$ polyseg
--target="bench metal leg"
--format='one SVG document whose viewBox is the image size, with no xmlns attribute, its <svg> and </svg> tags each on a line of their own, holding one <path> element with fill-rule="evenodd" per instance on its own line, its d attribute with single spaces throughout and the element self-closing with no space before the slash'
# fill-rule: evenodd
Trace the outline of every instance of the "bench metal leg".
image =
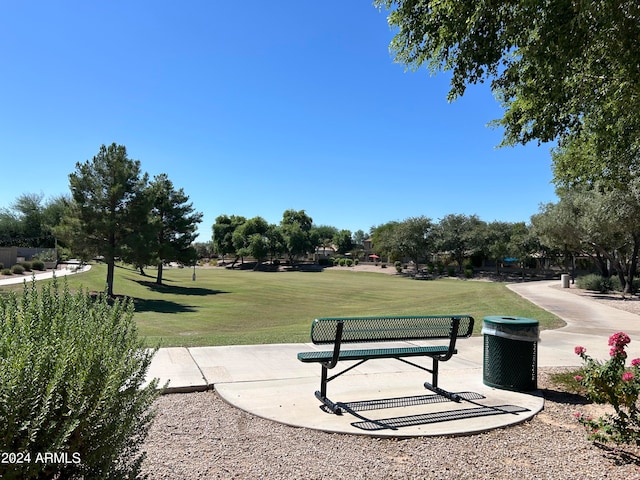
<svg viewBox="0 0 640 480">
<path fill-rule="evenodd" d="M 439 364 L 438 359 L 434 357 L 433 360 L 433 367 L 431 371 L 432 375 L 432 382 L 434 383 L 425 382 L 424 385 L 425 388 L 449 399 L 456 402 L 461 402 L 461 397 L 455 393 L 449 392 L 438 387 L 438 370 Z"/>
<path fill-rule="evenodd" d="M 450 392 L 440 388 L 433 385 L 428 382 L 425 382 L 424 385 L 425 388 L 452 401 L 459 403 L 462 399 L 458 394 Z"/>
<path fill-rule="evenodd" d="M 328 369 L 323 363 L 322 367 L 321 380 L 321 385 L 320 390 L 315 392 L 315 396 L 328 408 L 335 414 L 340 415 L 342 412 L 339 406 L 335 403 L 328 399 L 326 395 L 327 391 L 327 384 L 330 379 L 328 379 Z"/>
<path fill-rule="evenodd" d="M 338 405 L 340 404 L 335 403 L 329 399 L 319 391 L 316 391 L 315 394 L 316 398 L 322 402 L 331 412 L 337 415 L 341 415 L 342 413 L 342 408 Z"/>
<path fill-rule="evenodd" d="M 328 382 L 357 367 L 367 361 L 366 359 L 360 361 L 353 365 L 329 377 L 328 372 L 329 368 L 332 368 L 333 363 L 321 363 L 321 383 L 320 390 L 315 392 L 316 397 L 335 414 L 341 414 L 342 410 L 338 403 L 333 402 L 327 398 L 327 386 Z"/>
</svg>

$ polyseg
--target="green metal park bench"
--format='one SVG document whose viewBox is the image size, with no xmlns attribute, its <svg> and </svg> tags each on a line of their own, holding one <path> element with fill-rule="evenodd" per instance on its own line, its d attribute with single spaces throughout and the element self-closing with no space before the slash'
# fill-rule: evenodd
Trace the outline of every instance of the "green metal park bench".
<svg viewBox="0 0 640 480">
<path fill-rule="evenodd" d="M 315 392 L 316 397 L 331 411 L 337 414 L 341 413 L 340 403 L 335 403 L 327 397 L 327 383 L 367 361 L 374 359 L 396 359 L 431 373 L 433 381 L 424 383 L 424 387 L 455 402 L 461 401 L 459 396 L 438 387 L 438 370 L 439 362 L 448 360 L 457 353 L 456 342 L 457 338 L 466 338 L 472 335 L 474 323 L 473 317 L 466 315 L 439 315 L 435 316 L 400 316 L 378 317 L 320 318 L 314 320 L 311 327 L 311 339 L 314 344 L 333 344 L 333 351 L 314 351 L 298 353 L 298 360 L 307 363 L 320 363 L 322 368 L 320 390 Z M 393 347 L 388 348 L 342 349 L 342 344 L 357 343 L 402 342 L 433 340 L 436 339 L 449 339 L 448 345 Z M 408 357 L 426 357 L 432 358 L 432 368 L 428 368 L 407 360 Z M 341 361 L 356 361 L 358 362 L 329 377 L 328 370 L 333 369 Z"/>
</svg>

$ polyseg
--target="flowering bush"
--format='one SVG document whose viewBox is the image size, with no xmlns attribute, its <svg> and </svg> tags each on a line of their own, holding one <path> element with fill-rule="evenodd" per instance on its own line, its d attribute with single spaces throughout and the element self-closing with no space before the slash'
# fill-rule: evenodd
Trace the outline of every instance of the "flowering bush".
<svg viewBox="0 0 640 480">
<path fill-rule="evenodd" d="M 640 446 L 640 418 L 638 404 L 638 398 L 640 391 L 640 358 L 633 359 L 629 368 L 625 364 L 627 356 L 625 348 L 630 342 L 629 336 L 623 332 L 617 332 L 609 338 L 610 358 L 607 362 L 596 361 L 586 354 L 586 349 L 581 346 L 576 346 L 574 352 L 584 360 L 584 367 L 580 374 L 573 377 L 585 388 L 587 398 L 595 403 L 612 405 L 615 411 L 614 415 L 610 414 L 596 419 L 580 414 L 575 414 L 578 421 L 585 426 L 590 438 L 595 441 L 622 443 L 634 443 Z"/>
</svg>

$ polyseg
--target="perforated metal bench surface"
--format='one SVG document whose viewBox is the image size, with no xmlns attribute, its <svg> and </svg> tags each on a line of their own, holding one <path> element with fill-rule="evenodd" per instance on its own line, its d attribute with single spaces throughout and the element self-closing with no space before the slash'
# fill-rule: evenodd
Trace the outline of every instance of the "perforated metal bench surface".
<svg viewBox="0 0 640 480">
<path fill-rule="evenodd" d="M 440 355 L 445 355 L 448 351 L 448 346 L 426 346 L 422 347 L 388 348 L 341 350 L 339 356 L 340 360 L 360 360 L 382 358 L 389 358 Z M 298 354 L 298 359 L 303 362 L 307 363 L 332 361 L 333 355 L 333 351 L 314 351 L 312 352 L 302 352 Z M 456 349 L 453 353 L 457 353 Z"/>
<path fill-rule="evenodd" d="M 457 334 L 458 338 L 472 336 L 474 320 L 470 315 L 458 315 L 450 316 L 438 315 L 436 316 L 380 316 L 339 318 L 335 317 L 318 318 L 313 321 L 311 328 L 311 339 L 314 344 L 335 344 L 338 323 L 343 323 L 343 329 L 341 339 L 341 343 L 376 342 L 414 340 L 450 339 L 452 333 L 453 319 L 456 318 L 460 321 Z"/>
</svg>

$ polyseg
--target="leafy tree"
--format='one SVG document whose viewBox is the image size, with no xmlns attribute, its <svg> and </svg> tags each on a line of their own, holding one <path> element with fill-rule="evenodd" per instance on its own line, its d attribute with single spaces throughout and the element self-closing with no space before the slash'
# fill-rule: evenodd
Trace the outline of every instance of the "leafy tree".
<svg viewBox="0 0 640 480">
<path fill-rule="evenodd" d="M 353 244 L 356 246 L 362 247 L 364 244 L 365 240 L 367 240 L 369 236 L 368 234 L 363 231 L 363 230 L 360 229 L 353 233 Z"/>
<path fill-rule="evenodd" d="M 147 174 L 141 175 L 140 161 L 127 158 L 126 146 L 113 144 L 109 146 L 102 145 L 97 155 L 90 161 L 76 163 L 76 171 L 69 175 L 70 188 L 75 206 L 73 212 L 77 215 L 75 225 L 82 234 L 81 243 L 75 243 L 76 247 L 81 247 L 85 253 L 104 256 L 107 267 L 106 289 L 109 296 L 113 296 L 113 288 L 115 260 L 124 250 L 133 232 L 147 221 L 147 212 L 137 207 L 137 203 L 148 182 Z"/>
<path fill-rule="evenodd" d="M 257 262 L 256 269 L 267 256 L 269 252 L 268 242 L 266 235 L 269 229 L 269 225 L 263 218 L 258 216 L 250 219 L 237 227 L 233 233 L 232 237 L 233 245 L 237 255 L 241 257 L 249 256 L 255 258 Z"/>
<path fill-rule="evenodd" d="M 246 218 L 242 216 L 230 215 L 220 215 L 215 219 L 215 223 L 212 227 L 213 237 L 213 243 L 218 254 L 222 255 L 223 263 L 225 255 L 235 253 L 235 248 L 233 242 L 233 233 L 239 226 L 246 222 Z"/>
<path fill-rule="evenodd" d="M 138 225 L 138 227 L 130 232 L 120 251 L 120 258 L 124 261 L 132 264 L 135 268 L 139 269 L 141 275 L 145 276 L 144 267 L 158 264 L 158 260 L 157 239 L 159 228 L 158 224 L 151 215 L 153 200 L 150 187 L 146 187 L 139 193 L 131 203 L 130 208 L 133 216 L 146 219 Z"/>
<path fill-rule="evenodd" d="M 317 242 L 311 232 L 313 224 L 312 218 L 307 215 L 304 210 L 297 211 L 290 209 L 284 212 L 280 225 L 283 238 L 285 242 L 286 252 L 291 262 L 295 261 L 297 257 L 313 250 Z"/>
<path fill-rule="evenodd" d="M 338 232 L 337 228 L 332 226 L 324 225 L 317 226 L 313 226 L 311 230 L 313 237 L 317 239 L 315 247 L 323 247 L 324 251 L 334 243 L 334 239 Z"/>
<path fill-rule="evenodd" d="M 66 204 L 69 200 L 63 196 L 49 200 L 43 204 L 44 195 L 28 193 L 20 195 L 10 207 L 5 209 L 0 209 L 0 245 L 9 246 L 52 248 L 56 246 L 56 240 L 52 232 L 54 227 L 60 223 Z"/>
<path fill-rule="evenodd" d="M 637 257 L 640 250 L 640 181 L 629 184 L 626 190 L 599 188 L 597 184 L 593 187 L 579 187 L 563 190 L 558 204 L 546 207 L 538 216 L 532 218 L 534 225 L 544 241 L 566 241 L 570 245 L 593 257 L 604 276 L 609 273 L 607 264 L 611 265 L 619 279 L 624 293 L 631 293 L 637 268 Z M 563 215 L 557 212 L 571 212 Z"/>
<path fill-rule="evenodd" d="M 442 252 L 449 252 L 458 265 L 458 271 L 461 272 L 465 258 L 469 257 L 472 253 L 481 249 L 484 223 L 475 215 L 449 214 L 442 218 L 438 224 L 437 229 L 437 249 Z"/>
<path fill-rule="evenodd" d="M 399 260 L 402 256 L 399 243 L 396 236 L 400 223 L 397 221 L 391 221 L 371 228 L 372 234 L 372 243 L 375 250 L 379 255 L 387 257 L 392 261 Z"/>
<path fill-rule="evenodd" d="M 8 209 L 0 209 L 0 246 L 10 247 L 11 246 L 22 246 L 24 237 L 24 231 L 22 223 L 19 217 L 15 213 Z"/>
<path fill-rule="evenodd" d="M 285 242 L 282 234 L 281 229 L 278 225 L 270 224 L 267 230 L 266 235 L 268 252 L 271 257 L 272 264 L 274 259 L 279 257 L 283 253 L 286 251 Z"/>
<path fill-rule="evenodd" d="M 17 212 L 21 221 L 25 245 L 36 247 L 42 246 L 46 235 L 43 226 L 43 209 L 42 202 L 44 194 L 24 194 L 19 196 L 13 206 L 13 210 Z"/>
<path fill-rule="evenodd" d="M 429 254 L 433 252 L 434 248 L 434 224 L 430 218 L 423 216 L 417 217 L 410 217 L 399 224 L 396 230 L 396 241 L 399 243 L 397 247 L 401 254 L 411 259 L 414 263 L 417 269 L 419 264 L 423 261 L 427 259 Z"/>
<path fill-rule="evenodd" d="M 565 258 L 565 269 L 573 271 L 573 262 L 568 266 L 571 257 L 582 253 L 589 255 L 595 252 L 584 243 L 586 233 L 583 229 L 580 220 L 581 213 L 579 205 L 573 202 L 573 198 L 568 197 L 563 201 L 556 203 L 549 203 L 540 207 L 540 212 L 531 217 L 533 232 L 539 239 L 542 245 L 553 252 L 557 252 Z M 597 263 L 602 269 L 603 275 L 608 276 L 608 269 L 603 257 L 596 251 Z"/>
<path fill-rule="evenodd" d="M 351 231 L 343 229 L 336 233 L 333 238 L 333 243 L 336 245 L 338 253 L 344 254 L 352 250 L 353 246 L 353 240 L 352 242 Z"/>
<path fill-rule="evenodd" d="M 202 218 L 202 214 L 194 211 L 192 203 L 187 203 L 189 198 L 182 189 L 176 190 L 166 174 L 162 174 L 155 177 L 149 186 L 149 193 L 151 200 L 150 223 L 154 225 L 154 236 L 149 246 L 149 250 L 155 253 L 157 260 L 157 273 L 156 284 L 162 284 L 163 264 L 172 261 L 188 264 L 194 262 L 196 258 L 196 253 L 192 245 L 197 236 L 196 229 Z"/>
<path fill-rule="evenodd" d="M 519 259 L 522 269 L 522 273 L 523 279 L 525 269 L 535 253 L 540 252 L 540 247 L 538 239 L 533 232 L 532 228 L 524 222 L 517 222 L 512 225 L 512 231 L 508 248 L 511 255 Z"/>
<path fill-rule="evenodd" d="M 450 99 L 463 95 L 467 85 L 491 81 L 491 88 L 505 109 L 504 116 L 497 123 L 505 128 L 505 143 L 525 143 L 531 140 L 545 142 L 555 139 L 566 140 L 586 130 L 593 135 L 599 152 L 617 153 L 619 162 L 638 160 L 640 117 L 640 4 L 635 0 L 581 2 L 573 1 L 536 2 L 521 0 L 495 3 L 470 0 L 375 0 L 375 6 L 390 9 L 389 23 L 396 33 L 391 45 L 397 61 L 415 69 L 425 66 L 432 71 L 452 71 Z"/>
<path fill-rule="evenodd" d="M 484 252 L 487 256 L 495 261 L 496 267 L 496 273 L 500 275 L 500 266 L 504 259 L 515 254 L 511 250 L 511 237 L 515 228 L 513 223 L 499 221 L 495 221 L 486 225 L 484 232 Z"/>
<path fill-rule="evenodd" d="M 43 223 L 43 230 L 49 235 L 53 236 L 53 246 L 57 246 L 58 240 L 55 235 L 55 231 L 58 226 L 62 224 L 69 211 L 69 206 L 73 203 L 72 198 L 67 194 L 66 194 L 53 197 L 46 202 L 44 206 L 42 215 Z"/>
<path fill-rule="evenodd" d="M 400 260 L 405 257 L 414 261 L 416 267 L 432 253 L 434 248 L 434 225 L 431 219 L 427 217 L 422 216 L 407 218 L 401 222 L 393 221 L 374 228 L 372 235 L 373 243 L 376 250 L 387 256 L 391 261 Z"/>
<path fill-rule="evenodd" d="M 214 251 L 213 242 L 194 242 L 193 246 L 196 251 L 198 259 L 207 258 L 212 258 Z"/>
</svg>

